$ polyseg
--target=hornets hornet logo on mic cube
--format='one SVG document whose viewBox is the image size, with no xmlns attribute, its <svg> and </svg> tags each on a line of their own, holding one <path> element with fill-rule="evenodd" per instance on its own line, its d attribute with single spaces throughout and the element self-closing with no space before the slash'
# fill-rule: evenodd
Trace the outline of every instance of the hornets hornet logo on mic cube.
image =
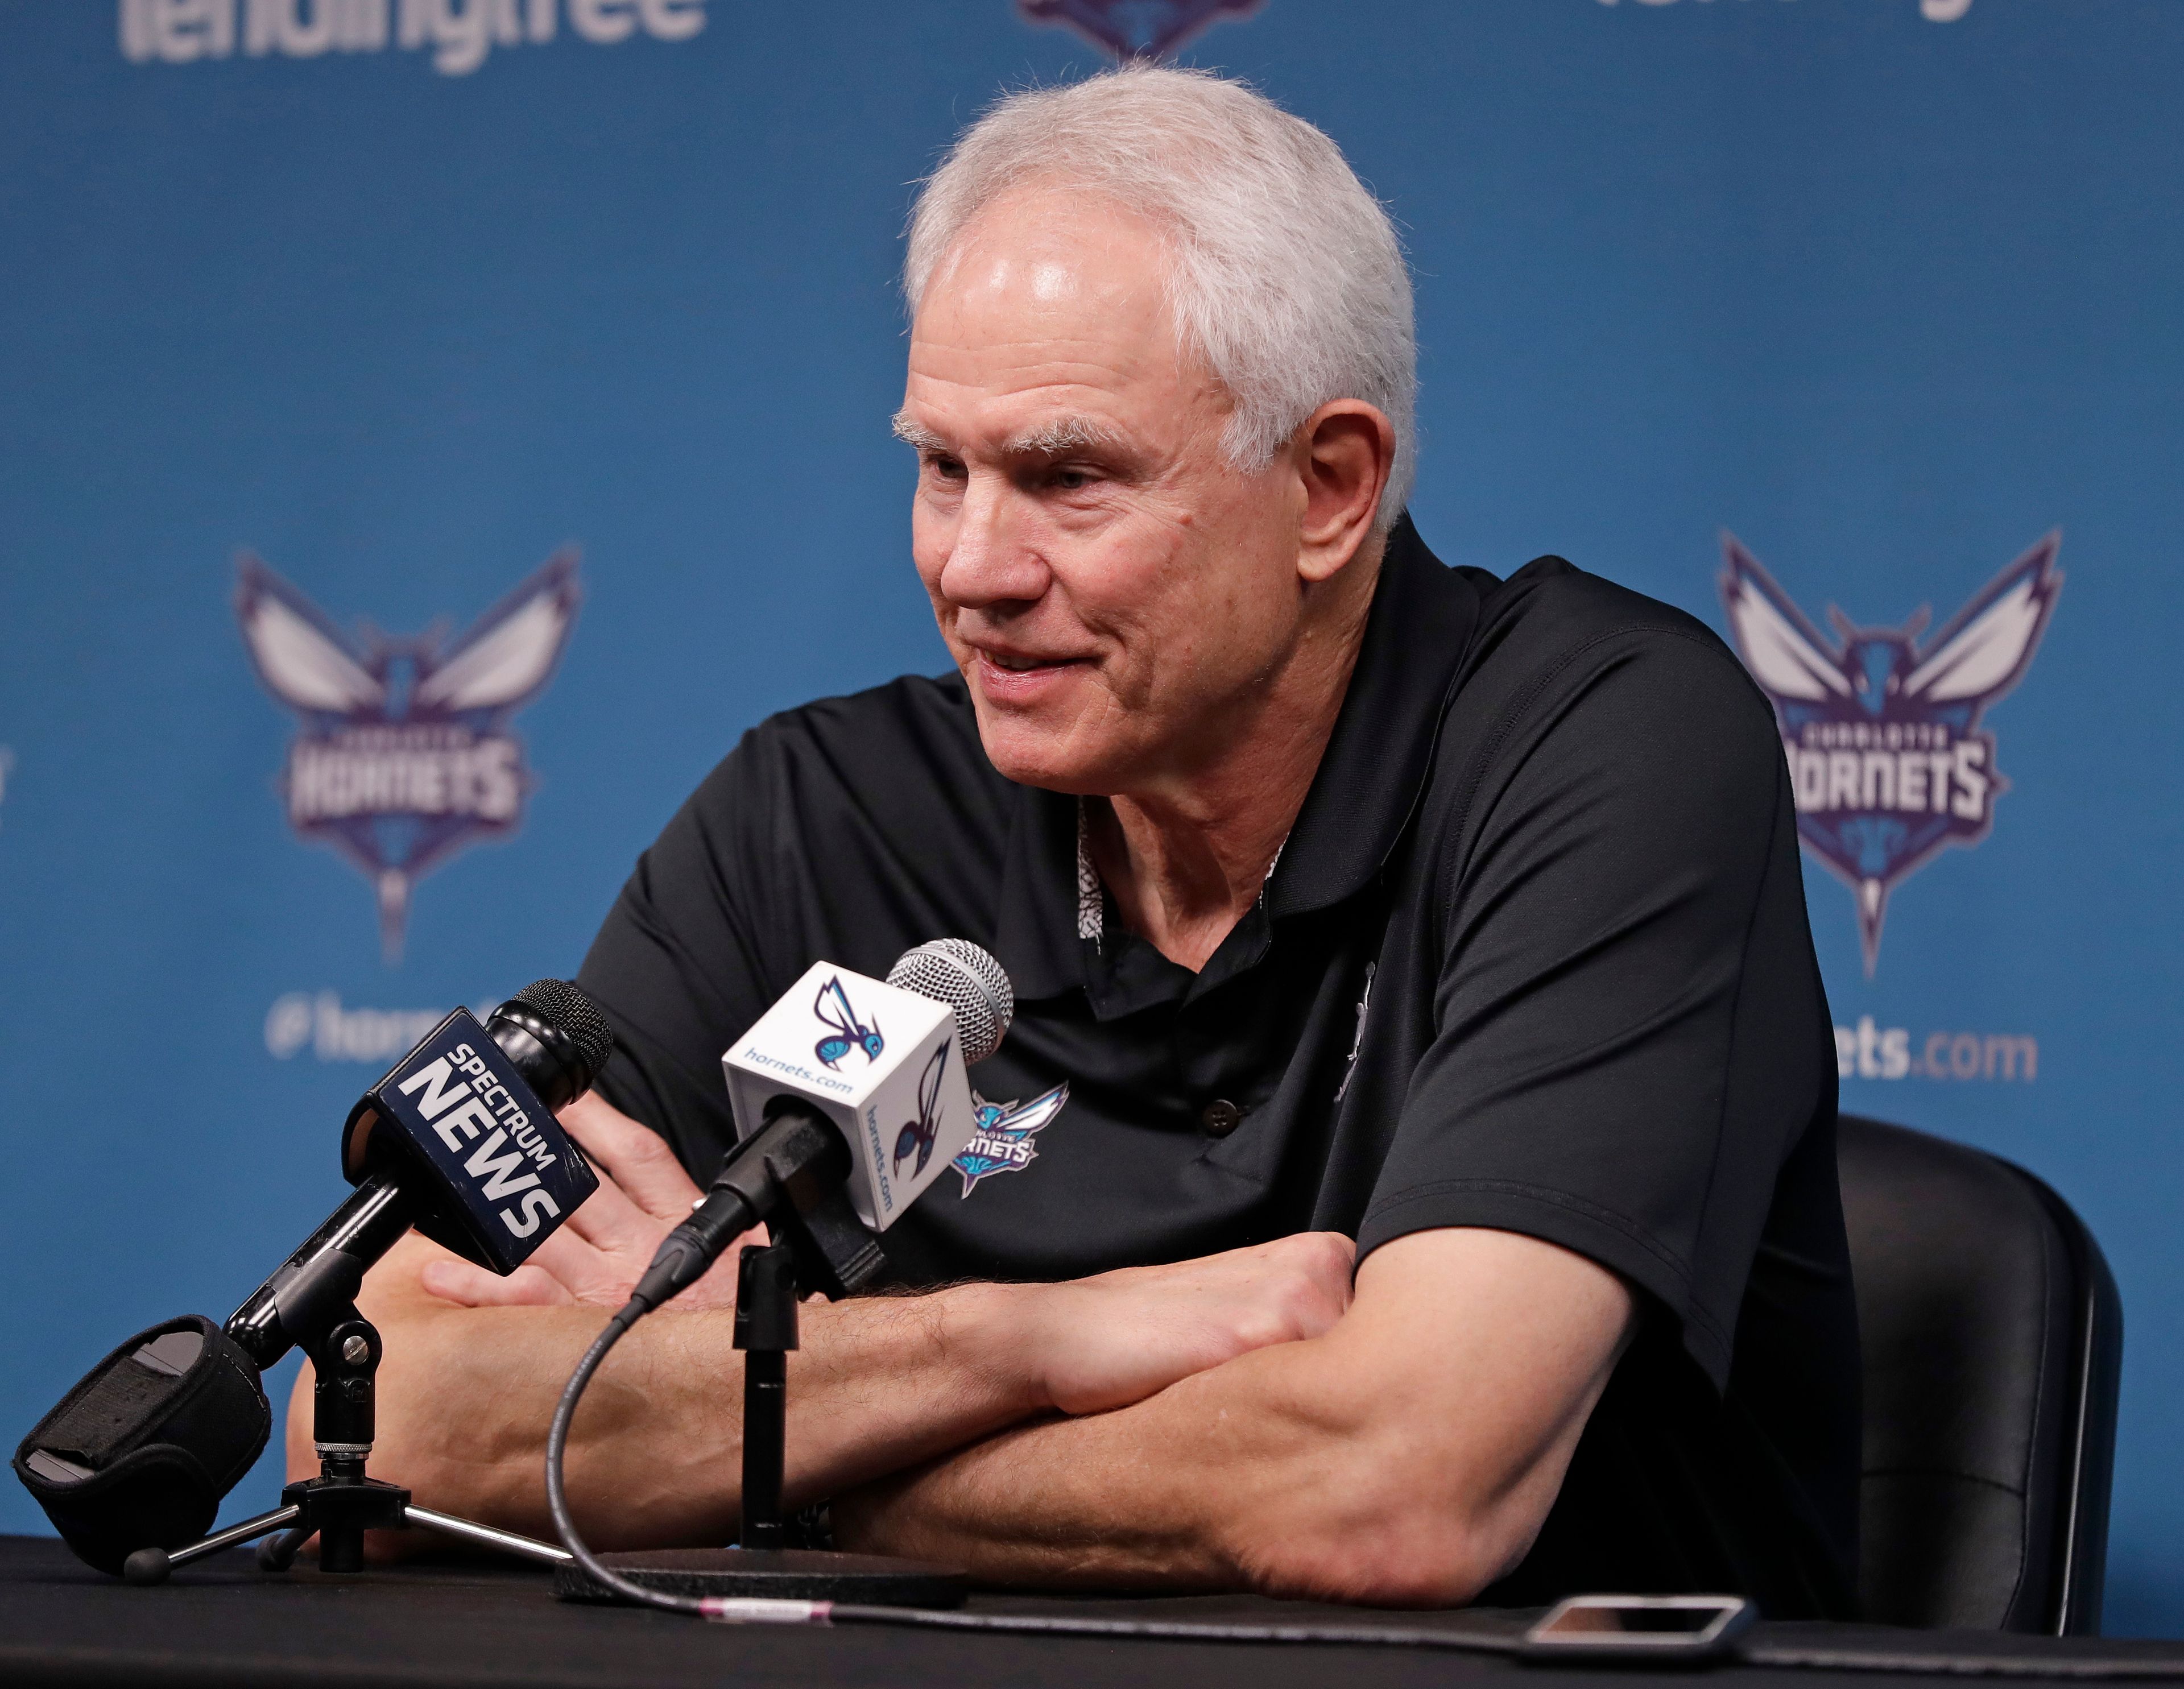
<svg viewBox="0 0 2184 1689">
<path fill-rule="evenodd" d="M 946 1003 L 822 962 L 816 965 L 722 1057 L 738 1134 L 746 1138 L 764 1123 L 766 1105 L 786 1093 L 822 1111 L 840 1128 L 851 1146 L 856 1167 L 848 1189 L 858 1217 L 875 1230 L 884 1229 L 954 1159 L 974 1134 L 975 1121 L 955 1015 Z"/>
</svg>

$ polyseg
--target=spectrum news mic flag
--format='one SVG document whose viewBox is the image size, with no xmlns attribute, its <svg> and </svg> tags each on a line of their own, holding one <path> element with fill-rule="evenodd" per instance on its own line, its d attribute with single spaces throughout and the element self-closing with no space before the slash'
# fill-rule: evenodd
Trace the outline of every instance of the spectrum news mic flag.
<svg viewBox="0 0 2184 1689">
<path fill-rule="evenodd" d="M 524 1262 L 598 1187 L 598 1176 L 554 1118 L 555 1112 L 588 1090 L 612 1051 L 612 1033 L 593 1005 L 572 984 L 548 978 L 525 988 L 482 1025 L 466 1008 L 454 1010 L 357 1103 L 342 1133 L 343 1173 L 357 1190 L 222 1326 L 198 1315 L 168 1320 L 127 1341 L 85 1377 L 25 1437 L 11 1463 L 64 1540 L 87 1564 L 117 1575 L 135 1550 L 170 1548 L 203 1536 L 225 1497 L 265 1448 L 271 1422 L 260 1374 L 292 1347 L 301 1346 L 326 1376 L 319 1344 L 348 1319 L 365 1271 L 413 1227 L 465 1258 L 505 1275 Z"/>
</svg>

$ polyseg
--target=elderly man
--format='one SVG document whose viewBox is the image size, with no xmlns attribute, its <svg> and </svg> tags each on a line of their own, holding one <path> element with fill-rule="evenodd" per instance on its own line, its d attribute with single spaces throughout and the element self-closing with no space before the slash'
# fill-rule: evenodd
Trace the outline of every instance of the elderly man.
<svg viewBox="0 0 2184 1689">
<path fill-rule="evenodd" d="M 811 1308 L 791 1374 L 790 1503 L 827 1502 L 839 1545 L 916 1554 L 1016 1583 L 1261 1591 L 1401 1604 L 1535 1601 L 1585 1588 L 1743 1591 L 1777 1615 L 1846 1614 L 1855 1538 L 1858 1347 L 1833 1158 L 1834 1056 L 1803 908 L 1791 800 L 1769 711 L 1719 640 L 1684 615 L 1545 558 L 1503 579 L 1437 564 L 1401 510 L 1414 454 L 1411 291 L 1390 223 L 1324 136 L 1233 82 L 1139 69 L 1006 100 L 962 138 L 918 202 L 905 275 L 914 324 L 898 432 L 917 453 L 912 552 L 958 672 L 792 711 L 750 733 L 646 853 L 582 971 L 622 1043 L 603 1091 L 566 1117 L 612 1181 L 531 1264 L 504 1283 L 413 1239 L 373 1276 L 365 1301 L 388 1335 L 382 1465 L 432 1503 L 542 1529 L 541 1441 L 560 1380 L 733 1140 L 718 1055 L 816 957 L 878 973 L 910 943 L 953 934 L 989 945 L 1012 976 L 1021 1008 L 1005 1049 L 975 1073 L 987 1140 L 884 1240 L 903 1294 Z M 621 1346 L 576 1425 L 571 1491 L 595 1543 L 718 1542 L 735 1518 L 738 1396 L 726 1266 Z"/>
</svg>

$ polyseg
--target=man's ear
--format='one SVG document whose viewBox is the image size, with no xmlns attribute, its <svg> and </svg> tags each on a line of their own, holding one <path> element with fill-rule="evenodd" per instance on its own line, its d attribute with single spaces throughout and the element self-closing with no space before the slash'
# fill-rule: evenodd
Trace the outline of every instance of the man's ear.
<svg viewBox="0 0 2184 1689">
<path fill-rule="evenodd" d="M 1307 418 L 1293 438 L 1295 464 L 1304 498 L 1299 532 L 1298 571 L 1303 580 L 1316 583 L 1331 578 L 1346 566 L 1370 536 L 1381 498 L 1392 472 L 1396 442 L 1392 424 L 1383 412 L 1362 400 L 1341 399 L 1325 404 Z"/>
</svg>

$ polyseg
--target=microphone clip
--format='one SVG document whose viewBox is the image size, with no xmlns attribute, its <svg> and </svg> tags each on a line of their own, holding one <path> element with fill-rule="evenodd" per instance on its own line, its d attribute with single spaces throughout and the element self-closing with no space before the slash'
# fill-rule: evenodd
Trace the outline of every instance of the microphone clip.
<svg viewBox="0 0 2184 1689">
<path fill-rule="evenodd" d="M 857 1214 L 847 1188 L 855 1164 L 838 1126 L 796 1097 L 783 1095 L 770 1101 L 759 1138 L 773 1138 L 776 1145 L 763 1153 L 785 1199 L 766 1216 L 777 1241 L 788 1245 L 801 1288 L 837 1301 L 864 1289 L 884 1270 L 885 1258 L 874 1236 Z"/>
<path fill-rule="evenodd" d="M 854 1169 L 854 1159 L 840 1130 L 823 1115 L 794 1096 L 782 1095 L 768 1104 L 761 1127 L 736 1146 L 689 1217 L 670 1233 L 631 1295 L 644 1313 L 659 1307 L 701 1277 L 733 1240 L 763 1222 L 793 1254 L 798 1277 L 805 1289 L 836 1300 L 855 1292 L 876 1279 L 886 1263 L 877 1240 L 860 1220 L 844 1187 Z"/>
</svg>

